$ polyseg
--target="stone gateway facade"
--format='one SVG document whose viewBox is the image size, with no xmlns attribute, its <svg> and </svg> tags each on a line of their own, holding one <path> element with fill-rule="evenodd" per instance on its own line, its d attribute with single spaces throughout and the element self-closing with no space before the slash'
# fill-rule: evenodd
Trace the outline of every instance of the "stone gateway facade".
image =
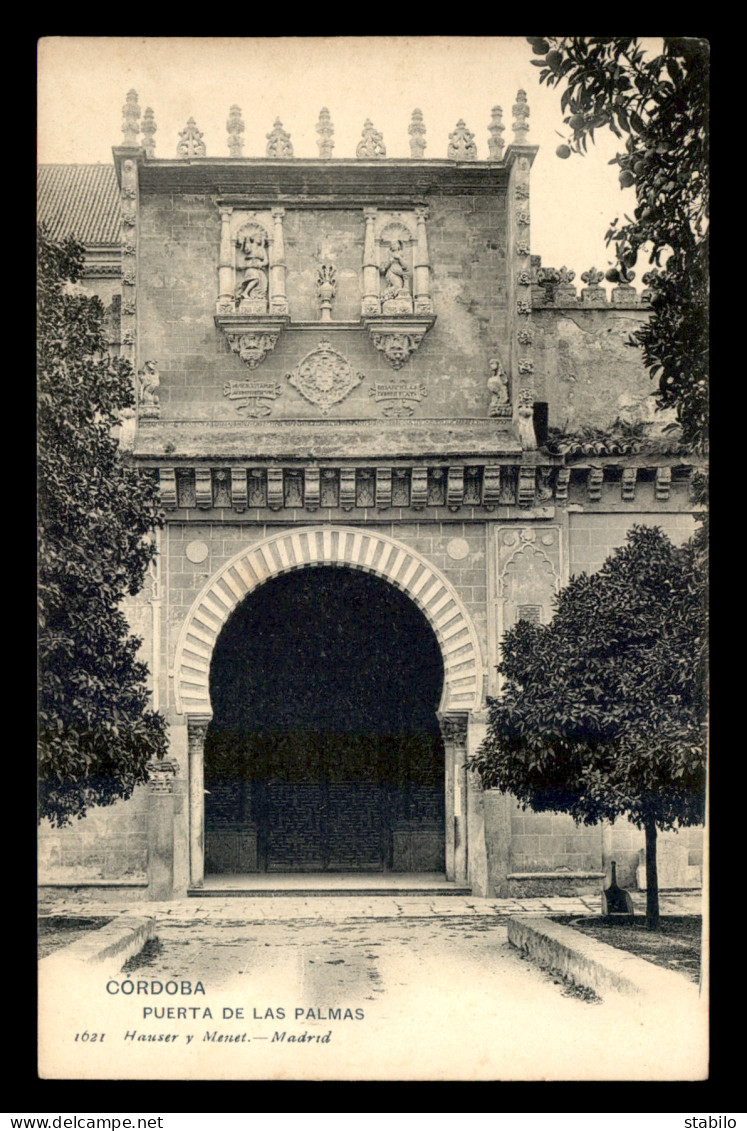
<svg viewBox="0 0 747 1131">
<path fill-rule="evenodd" d="M 488 160 L 477 160 L 473 136 L 462 121 L 443 143 L 443 157 L 423 157 L 424 116 L 413 113 L 410 159 L 388 159 L 382 134 L 366 121 L 355 157 L 334 157 L 330 114 L 319 114 L 319 158 L 295 158 L 291 137 L 276 121 L 264 157 L 243 157 L 239 108 L 228 116 L 228 156 L 211 157 L 191 118 L 169 157 L 155 157 L 153 116 L 127 94 L 123 143 L 112 166 L 44 166 L 40 171 L 40 211 L 54 235 L 75 234 L 87 244 L 87 273 L 82 285 L 106 302 L 113 348 L 131 361 L 138 378 L 136 418 L 123 423 L 120 441 L 136 464 L 158 475 L 166 523 L 146 589 L 127 606 L 152 677 L 153 704 L 169 720 L 170 754 L 129 800 L 94 812 L 71 828 L 40 831 L 41 883 L 104 886 L 151 899 L 180 897 L 223 879 L 269 872 L 438 873 L 484 897 L 597 887 L 614 857 L 622 884 L 635 885 L 643 835 L 626 823 L 579 829 L 567 816 L 524 812 L 508 795 L 482 791 L 463 766 L 485 735 L 487 697 L 497 693 L 501 634 L 521 617 L 548 623 L 556 592 L 575 573 L 597 569 L 634 523 L 656 524 L 679 543 L 695 530 L 689 483 L 695 464 L 652 408 L 650 379 L 626 339 L 647 315 L 646 294 L 624 284 L 606 291 L 601 273 L 549 269 L 531 251 L 530 173 L 537 149 L 527 143 L 527 99 L 520 91 L 513 109 L 513 141 L 504 147 L 502 113 L 493 109 Z M 661 837 L 661 886 L 700 886 L 702 858 L 699 829 Z"/>
</svg>

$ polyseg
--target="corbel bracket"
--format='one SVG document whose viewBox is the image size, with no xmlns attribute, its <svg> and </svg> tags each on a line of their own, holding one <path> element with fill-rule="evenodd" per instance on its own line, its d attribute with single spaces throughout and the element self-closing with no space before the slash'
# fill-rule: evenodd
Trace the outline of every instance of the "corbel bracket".
<svg viewBox="0 0 747 1131">
<path fill-rule="evenodd" d="M 290 321 L 290 317 L 267 314 L 227 313 L 217 313 L 215 317 L 215 324 L 223 331 L 232 349 L 250 369 L 256 368 L 275 347 L 281 333 Z"/>
<path fill-rule="evenodd" d="M 416 316 L 394 316 L 364 317 L 363 322 L 373 345 L 384 354 L 392 368 L 398 370 L 407 362 L 421 343 L 425 335 L 435 322 L 436 315 Z"/>
</svg>

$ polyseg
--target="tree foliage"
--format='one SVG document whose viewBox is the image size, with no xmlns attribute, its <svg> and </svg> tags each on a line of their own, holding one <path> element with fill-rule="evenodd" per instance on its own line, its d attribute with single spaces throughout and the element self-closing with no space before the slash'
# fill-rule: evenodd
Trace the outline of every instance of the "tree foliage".
<svg viewBox="0 0 747 1131">
<path fill-rule="evenodd" d="M 565 85 L 560 102 L 569 136 L 556 152 L 562 158 L 584 153 L 596 130 L 607 127 L 625 145 L 611 162 L 620 166 L 620 187 L 635 187 L 637 205 L 632 216 L 614 219 L 607 234 L 607 244 L 614 243 L 618 266 L 607 273 L 608 280 L 630 282 L 641 253 L 654 268 L 642 276 L 651 293 L 652 317 L 631 337 L 643 352 L 644 364 L 658 384 L 657 401 L 661 408 L 675 408 L 685 442 L 702 451 L 707 446 L 708 406 L 708 235 L 709 193 L 708 44 L 695 38 L 663 38 L 661 53 L 651 57 L 635 37 L 527 37 L 535 54 L 544 56 L 533 61 L 540 69 L 540 83 Z"/>
<path fill-rule="evenodd" d="M 135 785 L 147 779 L 147 762 L 164 754 L 166 744 L 165 719 L 148 708 L 147 667 L 135 658 L 141 641 L 130 633 L 121 602 L 141 589 L 156 548 L 152 534 L 161 524 L 157 484 L 151 476 L 125 464 L 114 431 L 134 405 L 132 370 L 127 360 L 110 357 L 103 329 L 104 309 L 99 299 L 73 293 L 68 285 L 79 278 L 83 265 L 83 246 L 73 240 L 53 241 L 41 227 L 37 236 L 38 494 L 39 567 L 39 659 L 40 671 L 39 740 L 40 814 L 59 826 L 85 814 L 88 808 L 130 796 Z"/>
<path fill-rule="evenodd" d="M 657 527 L 636 526 L 629 532 L 626 545 L 615 550 L 597 573 L 576 575 L 557 596 L 555 616 L 547 626 L 521 620 L 504 635 L 500 668 L 504 681 L 500 696 L 490 700 L 488 735 L 468 765 L 480 775 L 484 787 L 506 790 L 535 811 L 562 811 L 585 825 L 626 815 L 640 828 L 665 830 L 704 821 L 706 758 L 706 611 L 704 605 L 704 563 L 694 540 L 676 548 Z"/>
</svg>

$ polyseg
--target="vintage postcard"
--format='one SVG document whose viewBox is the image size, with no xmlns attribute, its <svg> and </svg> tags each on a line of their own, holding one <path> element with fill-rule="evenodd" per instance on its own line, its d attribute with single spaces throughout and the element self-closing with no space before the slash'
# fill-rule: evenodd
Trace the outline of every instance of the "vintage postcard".
<svg viewBox="0 0 747 1131">
<path fill-rule="evenodd" d="M 41 668 L 39 879 L 39 1076 L 78 1080 L 702 1080 L 708 1076 L 707 977 L 700 956 L 707 864 L 695 615 L 688 612 L 701 577 L 702 386 L 659 395 L 641 347 L 664 285 L 645 255 L 669 206 L 696 236 L 682 253 L 682 312 L 694 309 L 704 227 L 707 44 L 690 40 L 492 37 L 60 37 L 39 41 L 39 373 Z M 663 590 L 670 594 L 656 675 L 636 670 L 630 622 L 585 648 L 616 603 L 600 586 L 615 552 L 671 570 L 666 584 L 635 565 L 631 599 L 652 634 Z M 674 89 L 686 111 L 662 124 L 638 89 L 648 60 L 659 58 L 662 105 Z M 579 605 L 569 632 L 548 636 L 561 592 L 582 575 L 600 596 Z M 529 657 L 521 678 L 498 668 L 507 655 Z"/>
</svg>

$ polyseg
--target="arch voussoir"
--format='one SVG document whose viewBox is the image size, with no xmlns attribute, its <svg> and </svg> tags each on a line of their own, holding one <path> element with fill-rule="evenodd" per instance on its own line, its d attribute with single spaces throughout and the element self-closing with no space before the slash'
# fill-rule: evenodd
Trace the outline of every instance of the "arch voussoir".
<svg viewBox="0 0 747 1131">
<path fill-rule="evenodd" d="M 354 527 L 322 526 L 276 533 L 240 551 L 211 577 L 190 608 L 177 642 L 174 671 L 176 708 L 179 713 L 210 713 L 209 668 L 214 648 L 226 620 L 245 597 L 276 575 L 315 565 L 334 565 L 363 570 L 377 575 L 407 594 L 424 614 L 439 641 L 444 663 L 444 688 L 440 709 L 479 709 L 481 704 L 483 668 L 478 639 L 468 613 L 452 583 L 427 558 L 390 536 Z"/>
</svg>

